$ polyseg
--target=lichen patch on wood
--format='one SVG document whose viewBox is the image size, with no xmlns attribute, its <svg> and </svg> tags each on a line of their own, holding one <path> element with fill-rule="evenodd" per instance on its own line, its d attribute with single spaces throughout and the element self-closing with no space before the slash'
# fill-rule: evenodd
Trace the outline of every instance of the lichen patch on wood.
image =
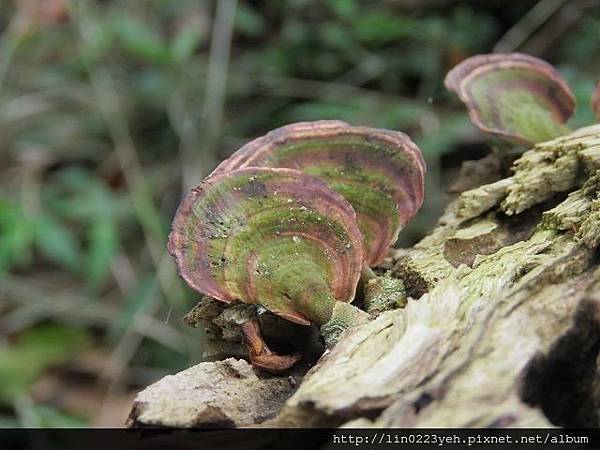
<svg viewBox="0 0 600 450">
<path fill-rule="evenodd" d="M 533 147 L 514 164 L 512 177 L 462 193 L 448 208 L 432 233 L 412 248 L 393 253 L 393 274 L 402 277 L 409 297 L 406 308 L 384 312 L 373 320 L 344 332 L 336 346 L 322 356 L 275 417 L 265 422 L 270 426 L 344 426 L 493 427 L 600 426 L 600 268 L 599 264 L 600 228 L 600 175 L 597 163 L 600 152 L 600 124 Z"/>
<path fill-rule="evenodd" d="M 411 268 L 417 278 L 427 282 L 428 291 L 416 302 L 410 301 L 404 310 L 388 312 L 350 334 L 309 373 L 298 391 L 287 403 L 281 416 L 292 416 L 306 404 L 325 414 L 339 415 L 351 426 L 493 426 L 549 426 L 553 419 L 555 424 L 584 425 L 599 422 L 591 410 L 576 412 L 581 422 L 561 423 L 522 395 L 528 388 L 522 378 L 538 355 L 549 355 L 557 341 L 576 327 L 576 317 L 598 273 L 596 258 L 598 227 L 598 199 L 593 178 L 586 177 L 591 171 L 588 155 L 592 154 L 600 127 L 593 127 L 556 140 L 558 147 L 544 143 L 527 152 L 516 165 L 514 177 L 466 192 L 450 207 L 432 234 L 404 254 L 397 264 L 405 274 Z M 460 240 L 467 241 L 499 232 L 503 226 L 490 211 L 505 215 L 507 203 L 515 206 L 520 213 L 553 197 L 556 193 L 574 191 L 543 214 L 529 217 L 531 233 L 524 239 L 475 258 L 470 269 L 465 265 L 451 266 L 442 254 Z M 364 409 L 368 399 L 377 399 L 375 413 Z M 581 387 L 575 380 L 565 395 L 574 395 Z M 572 354 L 563 364 L 580 364 L 577 354 Z M 562 181 L 554 185 L 552 175 L 562 171 Z M 587 356 L 587 371 L 594 370 L 593 359 Z M 467 199 L 475 199 L 479 204 L 472 208 Z M 588 328 L 598 327 L 598 321 L 589 321 Z M 558 382 L 547 372 L 548 384 Z M 511 192 L 513 201 L 501 204 Z M 536 197 L 526 200 L 518 200 L 534 193 Z M 592 388 L 588 386 L 586 395 L 593 396 Z M 526 186 L 524 179 L 538 187 Z M 565 157 L 573 161 L 565 166 Z M 550 412 L 553 405 L 543 406 Z"/>
</svg>

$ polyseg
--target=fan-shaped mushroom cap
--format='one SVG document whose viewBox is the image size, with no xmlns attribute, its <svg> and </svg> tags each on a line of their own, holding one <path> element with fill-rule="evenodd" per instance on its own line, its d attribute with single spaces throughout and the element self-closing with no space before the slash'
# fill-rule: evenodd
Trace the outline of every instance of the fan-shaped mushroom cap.
<svg viewBox="0 0 600 450">
<path fill-rule="evenodd" d="M 600 80 L 596 85 L 592 98 L 591 102 L 593 111 L 594 111 L 598 120 L 600 121 Z"/>
<path fill-rule="evenodd" d="M 213 174 L 218 174 L 242 167 L 282 167 L 295 169 L 317 176 L 325 181 L 335 190 L 344 196 L 354 208 L 362 235 L 366 261 L 371 267 L 381 261 L 401 230 L 414 216 L 423 203 L 425 164 L 419 148 L 402 132 L 354 126 L 340 121 L 302 122 L 281 127 L 245 145 L 217 167 Z"/>
<path fill-rule="evenodd" d="M 484 131 L 518 143 L 529 144 L 550 139 L 569 131 L 564 124 L 573 113 L 575 104 L 574 96 L 568 86 L 554 67 L 542 60 L 525 54 L 512 53 L 480 55 L 469 58 L 459 64 L 448 73 L 445 80 L 446 88 L 456 93 L 462 102 L 466 104 L 472 121 L 475 125 Z"/>
<path fill-rule="evenodd" d="M 360 234 L 353 209 L 346 200 L 320 179 L 295 170 L 263 168 L 247 168 L 212 176 L 193 189 L 181 203 L 175 216 L 169 238 L 169 251 L 174 256 L 180 274 L 193 289 L 225 302 L 236 300 L 260 304 L 269 310 L 289 320 L 302 324 L 323 323 L 328 320 L 335 301 L 351 302 L 354 297 L 364 258 Z"/>
</svg>

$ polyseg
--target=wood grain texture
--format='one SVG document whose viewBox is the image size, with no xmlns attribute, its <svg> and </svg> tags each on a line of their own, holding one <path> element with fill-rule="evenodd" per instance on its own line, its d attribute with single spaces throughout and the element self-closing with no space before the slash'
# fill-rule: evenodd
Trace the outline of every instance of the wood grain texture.
<svg viewBox="0 0 600 450">
<path fill-rule="evenodd" d="M 411 249 L 393 253 L 393 273 L 402 277 L 411 297 L 405 308 L 385 312 L 369 322 L 346 331 L 337 345 L 321 357 L 305 376 L 297 391 L 282 404 L 277 416 L 262 422 L 263 426 L 413 426 L 424 427 L 481 426 L 600 426 L 600 263 L 600 124 L 535 146 L 514 163 L 512 177 L 465 192 L 452 202 L 432 233 Z M 225 404 L 231 400 L 223 395 L 217 400 Z"/>
</svg>

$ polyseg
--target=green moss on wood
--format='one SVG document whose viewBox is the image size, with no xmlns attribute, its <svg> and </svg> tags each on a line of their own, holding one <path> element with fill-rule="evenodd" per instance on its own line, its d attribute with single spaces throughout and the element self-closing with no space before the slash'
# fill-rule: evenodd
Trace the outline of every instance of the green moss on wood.
<svg viewBox="0 0 600 450">
<path fill-rule="evenodd" d="M 364 300 L 365 310 L 371 314 L 377 314 L 388 310 L 405 307 L 407 301 L 406 290 L 403 281 L 393 276 L 387 271 L 384 275 L 378 276 L 367 281 L 364 288 Z"/>
</svg>

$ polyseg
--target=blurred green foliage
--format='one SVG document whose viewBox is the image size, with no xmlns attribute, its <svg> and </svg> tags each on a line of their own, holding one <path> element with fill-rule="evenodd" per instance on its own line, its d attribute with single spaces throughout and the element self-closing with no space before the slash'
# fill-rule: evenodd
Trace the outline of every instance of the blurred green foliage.
<svg viewBox="0 0 600 450">
<path fill-rule="evenodd" d="M 2 382 L 0 386 L 0 402 L 7 402 L 12 400 L 25 392 L 28 387 L 47 367 L 67 361 L 85 346 L 87 336 L 85 330 L 70 327 L 55 325 L 42 325 L 28 331 L 11 347 L 0 350 L 0 378 Z"/>
<path fill-rule="evenodd" d="M 521 19 L 537 2 L 448 2 L 445 8 L 402 9 L 402 1 L 321 0 L 265 0 L 221 2 L 184 0 L 98 1 L 73 1 L 60 19 L 34 17 L 18 2 L 0 1 L 0 336 L 0 425 L 24 424 L 19 404 L 47 368 L 73 359 L 92 346 L 123 369 L 114 374 L 105 396 L 109 401 L 116 384 L 126 392 L 201 359 L 203 333 L 185 328 L 179 319 L 196 297 L 179 280 L 164 247 L 170 221 L 182 193 L 247 140 L 291 121 L 337 118 L 354 123 L 402 130 L 410 134 L 421 147 L 428 161 L 427 202 L 414 224 L 403 234 L 401 245 L 413 243 L 432 227 L 446 201 L 444 181 L 459 163 L 444 167 L 441 157 L 464 148 L 478 148 L 475 158 L 489 151 L 457 102 L 442 87 L 447 69 L 469 55 L 490 51 L 512 26 L 523 26 Z M 550 24 L 531 30 L 520 50 L 527 51 L 529 46 L 557 65 L 575 91 L 580 108 L 572 123 L 577 126 L 594 121 L 588 105 L 600 55 L 600 8 L 574 0 L 564 19 L 577 18 L 558 35 L 547 30 Z M 28 410 L 38 425 L 81 425 L 77 411 L 67 411 L 34 399 Z M 559 9 L 551 20 L 563 20 Z M 82 412 L 95 421 L 94 411 Z M 218 89 L 226 81 L 223 97 Z M 228 26 L 234 30 L 228 42 Z"/>
</svg>

